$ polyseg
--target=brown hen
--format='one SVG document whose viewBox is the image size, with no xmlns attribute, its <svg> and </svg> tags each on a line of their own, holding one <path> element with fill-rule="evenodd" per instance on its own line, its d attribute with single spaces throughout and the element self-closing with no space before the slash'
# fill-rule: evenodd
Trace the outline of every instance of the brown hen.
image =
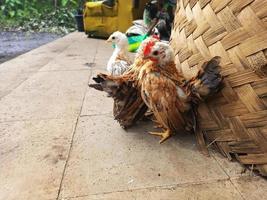
<svg viewBox="0 0 267 200">
<path fill-rule="evenodd" d="M 159 133 L 155 132 L 150 133 L 154 135 L 161 136 L 160 144 L 174 134 L 177 133 L 192 131 L 196 131 L 197 127 L 197 106 L 200 101 L 217 92 L 221 86 L 222 78 L 220 74 L 219 67 L 220 57 L 215 57 L 208 62 L 204 64 L 202 70 L 200 70 L 197 76 L 188 81 L 185 80 L 178 72 L 175 65 L 173 52 L 170 46 L 165 43 L 157 41 L 151 41 L 144 47 L 144 57 L 152 61 L 153 63 L 141 69 L 138 78 L 138 83 L 141 89 L 141 95 L 145 103 L 153 112 L 157 121 L 163 129 L 163 132 Z"/>
<path fill-rule="evenodd" d="M 113 113 L 114 117 L 120 124 L 123 128 L 127 128 L 131 126 L 144 117 L 144 115 L 148 109 L 146 105 L 143 101 L 141 97 L 140 88 L 137 83 L 137 78 L 142 68 L 148 68 L 149 65 L 153 64 L 153 62 L 147 59 L 143 59 L 143 49 L 150 40 L 155 42 L 159 40 L 155 38 L 149 38 L 142 42 L 142 43 L 137 54 L 137 56 L 133 64 L 128 71 L 126 71 L 123 75 L 117 76 L 112 76 L 100 73 L 92 79 L 97 83 L 93 84 L 89 84 L 89 87 L 92 87 L 98 90 L 107 92 L 109 96 L 114 99 Z"/>
</svg>

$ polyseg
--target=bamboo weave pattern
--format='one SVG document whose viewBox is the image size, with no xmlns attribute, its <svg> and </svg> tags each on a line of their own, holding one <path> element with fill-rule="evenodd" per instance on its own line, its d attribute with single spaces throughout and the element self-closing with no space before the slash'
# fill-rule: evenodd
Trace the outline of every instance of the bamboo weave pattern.
<svg viewBox="0 0 267 200">
<path fill-rule="evenodd" d="M 218 56 L 222 57 L 222 73 L 225 77 L 225 86 L 221 92 L 205 104 L 201 105 L 199 109 L 200 117 L 200 125 L 206 144 L 212 143 L 221 153 L 230 159 L 234 158 L 243 164 L 250 165 L 259 170 L 262 175 L 267 175 L 267 57 L 267 0 L 178 0 L 176 13 L 172 35 L 171 44 L 175 50 L 177 66 L 180 71 L 188 78 L 195 74 L 199 66 L 214 56 Z"/>
</svg>

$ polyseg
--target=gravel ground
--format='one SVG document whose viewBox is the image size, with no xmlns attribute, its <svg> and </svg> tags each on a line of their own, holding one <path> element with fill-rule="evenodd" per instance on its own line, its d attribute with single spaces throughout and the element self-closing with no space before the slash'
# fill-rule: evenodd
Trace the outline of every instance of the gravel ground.
<svg viewBox="0 0 267 200">
<path fill-rule="evenodd" d="M 0 63 L 2 63 L 15 57 L 26 52 L 57 39 L 58 38 L 62 37 L 62 36 L 54 34 L 48 33 L 35 33 L 15 32 L 0 32 Z"/>
</svg>

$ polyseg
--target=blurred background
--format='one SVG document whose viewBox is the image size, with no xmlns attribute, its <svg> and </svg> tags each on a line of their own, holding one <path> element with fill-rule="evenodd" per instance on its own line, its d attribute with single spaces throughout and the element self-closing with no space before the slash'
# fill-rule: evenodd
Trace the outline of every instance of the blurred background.
<svg viewBox="0 0 267 200">
<path fill-rule="evenodd" d="M 82 10 L 84 2 L 83 0 L 0 0 L 0 63 L 4 62 L 14 57 L 39 46 L 45 44 L 76 30 L 75 16 Z"/>
</svg>

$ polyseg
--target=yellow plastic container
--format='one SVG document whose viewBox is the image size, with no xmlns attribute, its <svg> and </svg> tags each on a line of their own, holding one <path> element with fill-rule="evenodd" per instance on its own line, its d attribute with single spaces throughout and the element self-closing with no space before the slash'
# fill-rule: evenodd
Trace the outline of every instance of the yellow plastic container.
<svg viewBox="0 0 267 200">
<path fill-rule="evenodd" d="M 142 18 L 143 11 L 145 4 L 150 0 L 116 0 L 115 5 L 111 8 L 104 5 L 102 1 L 90 2 L 86 2 L 84 10 L 84 27 L 86 34 L 91 35 L 98 37 L 107 37 L 113 32 L 118 30 L 124 33 L 132 24 L 133 20 Z"/>
</svg>

